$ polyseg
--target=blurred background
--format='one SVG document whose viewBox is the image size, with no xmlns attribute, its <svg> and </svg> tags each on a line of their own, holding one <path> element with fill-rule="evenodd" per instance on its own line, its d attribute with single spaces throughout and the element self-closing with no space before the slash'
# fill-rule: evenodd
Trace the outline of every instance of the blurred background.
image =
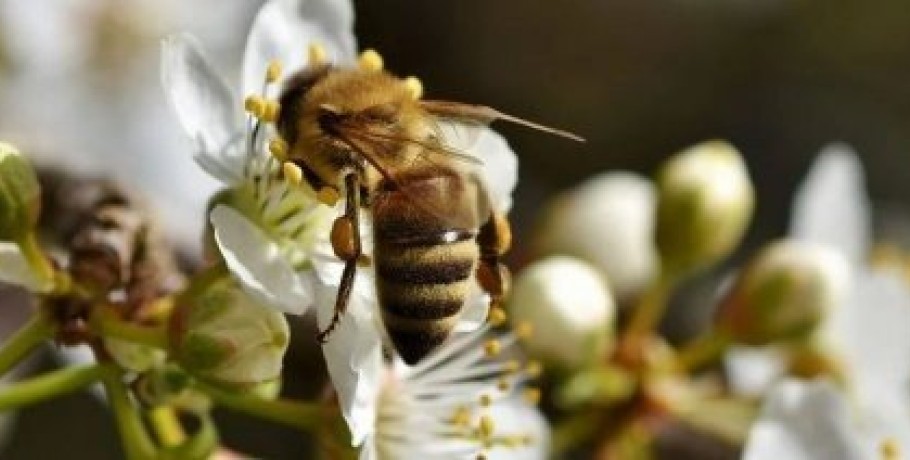
<svg viewBox="0 0 910 460">
<path fill-rule="evenodd" d="M 614 168 L 650 174 L 664 157 L 684 147 L 709 138 L 726 138 L 743 151 L 757 188 L 758 209 L 744 249 L 784 233 L 793 191 L 819 149 L 832 140 L 852 144 L 866 164 L 869 189 L 891 228 L 904 228 L 903 210 L 910 202 L 910 129 L 910 9 L 903 0 L 867 2 L 843 0 L 551 0 L 418 2 L 402 0 L 355 1 L 359 44 L 381 50 L 391 71 L 422 77 L 429 96 L 487 104 L 516 115 L 574 131 L 588 139 L 584 146 L 509 126 L 501 127 L 520 157 L 520 180 L 513 217 L 518 241 L 515 265 L 530 257 L 521 243 L 530 233 L 543 199 L 595 173 Z M 0 137 L 47 161 L 90 172 L 110 171 L 166 206 L 158 211 L 175 226 L 175 238 L 192 245 L 198 222 L 182 216 L 198 216 L 205 190 L 215 186 L 190 161 L 189 148 L 166 106 L 158 82 L 158 41 L 169 32 L 185 30 L 198 34 L 229 77 L 236 74 L 246 32 L 259 2 L 252 0 L 0 0 Z M 91 397 L 75 396 L 23 412 L 0 455 L 1 459 L 117 458 L 117 440 L 107 417 Z M 264 458 L 301 458 L 309 447 L 293 433 L 232 418 L 224 435 L 234 447 L 260 452 Z M 13 327 L 23 299 L 2 292 L 3 330 Z M 322 373 L 302 368 L 301 379 Z M 902 239 L 900 231 L 886 236 Z"/>
</svg>

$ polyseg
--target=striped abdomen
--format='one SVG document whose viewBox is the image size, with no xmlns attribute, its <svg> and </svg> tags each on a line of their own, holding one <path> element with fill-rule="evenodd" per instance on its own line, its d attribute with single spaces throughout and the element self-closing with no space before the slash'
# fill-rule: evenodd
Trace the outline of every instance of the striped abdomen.
<svg viewBox="0 0 910 460">
<path fill-rule="evenodd" d="M 384 325 L 399 354 L 406 363 L 414 364 L 443 342 L 456 324 L 472 284 L 479 253 L 476 241 L 477 218 L 476 189 L 453 170 L 435 166 L 397 176 L 397 187 L 387 183 L 374 197 L 373 210 L 376 280 Z"/>
</svg>

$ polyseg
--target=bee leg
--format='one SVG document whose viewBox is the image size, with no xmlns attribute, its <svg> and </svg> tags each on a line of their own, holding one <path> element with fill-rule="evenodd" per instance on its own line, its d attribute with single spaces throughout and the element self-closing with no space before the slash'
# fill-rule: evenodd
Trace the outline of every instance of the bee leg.
<svg viewBox="0 0 910 460">
<path fill-rule="evenodd" d="M 331 240 L 334 252 L 345 264 L 337 293 L 333 316 L 329 325 L 317 334 L 317 339 L 320 343 L 324 343 L 337 326 L 346 310 L 353 286 L 358 262 L 362 255 L 360 228 L 359 222 L 360 202 L 360 195 L 359 178 L 356 173 L 350 173 L 345 178 L 346 204 L 345 213 L 337 218 L 333 224 L 331 235 Z"/>
<path fill-rule="evenodd" d="M 491 296 L 491 307 L 500 305 L 509 292 L 511 280 L 510 271 L 501 261 L 502 256 L 508 251 L 511 245 L 511 229 L 507 218 L 501 214 L 493 212 L 485 224 L 480 228 L 477 239 L 480 251 L 480 262 L 477 269 L 477 279 L 482 288 Z"/>
</svg>

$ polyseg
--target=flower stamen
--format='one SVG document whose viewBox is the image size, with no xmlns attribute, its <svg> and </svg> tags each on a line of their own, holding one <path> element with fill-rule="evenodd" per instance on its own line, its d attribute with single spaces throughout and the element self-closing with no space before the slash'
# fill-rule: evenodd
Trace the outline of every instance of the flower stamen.
<svg viewBox="0 0 910 460">
<path fill-rule="evenodd" d="M 384 62 L 382 57 L 375 49 L 367 49 L 362 52 L 358 60 L 358 67 L 365 72 L 377 72 L 382 70 L 384 66 Z"/>
</svg>

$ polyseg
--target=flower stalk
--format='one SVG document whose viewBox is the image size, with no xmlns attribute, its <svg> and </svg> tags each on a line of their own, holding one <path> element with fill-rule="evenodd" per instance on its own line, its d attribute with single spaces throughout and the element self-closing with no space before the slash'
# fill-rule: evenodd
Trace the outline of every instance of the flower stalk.
<svg viewBox="0 0 910 460">
<path fill-rule="evenodd" d="M 268 400 L 251 393 L 241 393 L 223 389 L 216 386 L 197 381 L 193 384 L 197 389 L 212 398 L 215 403 L 225 408 L 277 423 L 291 426 L 306 432 L 316 432 L 325 423 L 327 414 L 320 405 L 295 401 L 281 400 Z"/>
<path fill-rule="evenodd" d="M 46 315 L 39 313 L 32 316 L 29 321 L 18 330 L 0 349 L 0 375 L 3 375 L 22 360 L 35 348 L 53 335 L 56 328 L 49 320 Z"/>
<path fill-rule="evenodd" d="M 105 366 L 101 375 L 101 380 L 113 411 L 127 460 L 149 460 L 157 457 L 157 449 L 145 427 L 141 418 L 127 391 L 126 387 L 122 379 L 122 372 L 111 366 Z"/>
<path fill-rule="evenodd" d="M 0 391 L 0 411 L 13 410 L 49 399 L 80 390 L 100 379 L 104 371 L 100 365 L 88 365 L 61 369 L 44 375 L 10 385 Z"/>
</svg>

